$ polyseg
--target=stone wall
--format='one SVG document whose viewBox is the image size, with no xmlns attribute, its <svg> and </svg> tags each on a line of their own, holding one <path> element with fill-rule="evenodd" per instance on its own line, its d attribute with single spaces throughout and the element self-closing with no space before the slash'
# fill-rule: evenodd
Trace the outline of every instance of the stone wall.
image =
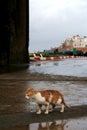
<svg viewBox="0 0 87 130">
<path fill-rule="evenodd" d="M 14 64 L 18 64 L 25 63 L 29 62 L 28 51 L 28 44 L 29 34 L 28 32 L 29 28 L 28 24 L 29 26 L 28 5 L 28 0 L 0 0 L 0 65 Z"/>
</svg>

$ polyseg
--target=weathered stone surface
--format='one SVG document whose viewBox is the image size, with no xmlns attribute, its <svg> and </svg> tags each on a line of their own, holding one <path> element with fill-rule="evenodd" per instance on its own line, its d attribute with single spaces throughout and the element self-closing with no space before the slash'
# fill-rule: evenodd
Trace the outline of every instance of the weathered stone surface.
<svg viewBox="0 0 87 130">
<path fill-rule="evenodd" d="M 29 19 L 28 12 L 28 0 L 0 0 L 0 65 L 16 64 L 23 63 L 27 63 L 29 61 L 28 54 L 28 36 L 29 38 L 28 29 L 28 17 Z"/>
</svg>

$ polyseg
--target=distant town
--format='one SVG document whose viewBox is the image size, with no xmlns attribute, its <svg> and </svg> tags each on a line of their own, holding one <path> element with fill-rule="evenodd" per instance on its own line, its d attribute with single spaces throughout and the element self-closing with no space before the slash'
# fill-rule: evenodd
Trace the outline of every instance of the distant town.
<svg viewBox="0 0 87 130">
<path fill-rule="evenodd" d="M 64 55 L 62 54 L 67 55 L 83 55 L 87 56 L 87 36 L 81 37 L 78 35 L 65 39 L 63 43 L 61 43 L 61 45 L 57 47 L 51 48 L 48 50 L 43 50 L 43 52 L 39 52 L 39 51 L 35 53 L 39 54 L 40 53 L 44 55 L 44 56 L 47 55 L 48 55 L 48 56 L 53 54 L 54 55 Z M 33 55 L 31 54 L 30 54 L 28 55 Z"/>
</svg>

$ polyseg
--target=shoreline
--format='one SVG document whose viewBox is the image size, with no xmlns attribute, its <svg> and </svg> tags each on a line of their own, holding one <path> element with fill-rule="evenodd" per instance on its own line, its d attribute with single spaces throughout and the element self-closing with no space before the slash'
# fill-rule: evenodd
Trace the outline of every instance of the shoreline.
<svg viewBox="0 0 87 130">
<path fill-rule="evenodd" d="M 42 81 L 40 80 L 45 81 L 51 81 L 49 80 L 58 81 L 87 81 L 87 77 L 82 77 L 70 76 L 56 75 L 44 74 L 35 72 L 33 73 L 23 71 L 20 71 L 16 72 L 8 73 L 0 74 L 0 80 L 23 80 L 28 81 L 26 80 L 33 81 Z"/>
</svg>

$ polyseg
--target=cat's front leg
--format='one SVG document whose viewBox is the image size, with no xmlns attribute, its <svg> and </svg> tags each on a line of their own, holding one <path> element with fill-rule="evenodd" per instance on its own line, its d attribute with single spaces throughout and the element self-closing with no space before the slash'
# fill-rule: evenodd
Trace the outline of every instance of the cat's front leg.
<svg viewBox="0 0 87 130">
<path fill-rule="evenodd" d="M 49 112 L 49 103 L 46 103 L 45 105 L 46 109 L 45 114 L 48 114 Z"/>
<path fill-rule="evenodd" d="M 40 104 L 39 103 L 38 108 L 37 114 L 41 114 L 41 109 L 42 105 Z"/>
</svg>

